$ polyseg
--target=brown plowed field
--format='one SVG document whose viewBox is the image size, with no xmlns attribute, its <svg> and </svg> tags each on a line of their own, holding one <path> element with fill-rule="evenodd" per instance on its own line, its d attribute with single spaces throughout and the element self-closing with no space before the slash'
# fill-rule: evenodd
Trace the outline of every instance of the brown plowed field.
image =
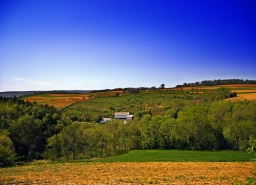
<svg viewBox="0 0 256 185">
<path fill-rule="evenodd" d="M 89 95 L 87 94 L 45 94 L 47 95 L 42 95 L 32 96 L 25 99 L 25 101 L 36 102 L 40 104 L 46 104 L 50 106 L 53 106 L 57 108 L 62 108 L 77 102 L 86 101 L 84 100 L 89 100 Z"/>
<path fill-rule="evenodd" d="M 226 99 L 234 102 L 237 101 L 251 100 L 256 101 L 256 93 L 250 93 L 248 94 L 239 94 L 237 97 L 228 99 Z"/>
<path fill-rule="evenodd" d="M 51 164 L 17 167 L 0 169 L 0 184 L 51 184 L 62 185 L 101 184 L 233 184 L 239 181 L 245 181 L 246 177 L 251 177 L 252 175 L 251 171 L 255 171 L 256 169 L 255 164 L 251 162 L 146 162 L 130 163 L 132 162 L 123 163 L 83 163 Z"/>
</svg>

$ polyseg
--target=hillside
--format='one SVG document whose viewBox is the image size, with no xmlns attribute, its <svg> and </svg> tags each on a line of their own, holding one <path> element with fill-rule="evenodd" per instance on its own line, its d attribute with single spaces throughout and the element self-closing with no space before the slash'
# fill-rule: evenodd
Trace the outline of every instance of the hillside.
<svg viewBox="0 0 256 185">
<path fill-rule="evenodd" d="M 192 87 L 176 88 L 152 90 L 140 90 L 139 94 L 122 93 L 122 91 L 116 92 L 108 91 L 104 92 L 88 93 L 89 101 L 82 101 L 69 106 L 63 109 L 67 117 L 74 121 L 92 121 L 97 122 L 102 117 L 113 117 L 114 112 L 122 111 L 129 112 L 137 117 L 141 117 L 146 114 L 159 115 L 170 115 L 175 116 L 179 110 L 188 105 L 190 105 L 226 99 L 233 101 L 244 100 L 248 97 L 248 100 L 256 100 L 256 85 L 231 85 L 209 86 Z M 231 93 L 235 91 L 238 97 L 228 98 L 227 94 Z M 223 92 L 218 92 L 221 88 Z"/>
<path fill-rule="evenodd" d="M 155 99 L 159 101 L 157 103 L 164 102 L 164 98 L 162 99 L 155 96 L 158 92 L 160 97 L 163 93 L 167 98 L 171 98 L 175 94 L 183 94 L 190 98 L 194 94 L 201 94 L 205 92 L 223 87 L 231 91 L 237 93 L 237 98 L 228 99 L 232 101 L 245 100 L 256 100 L 256 84 L 230 84 L 228 85 L 202 86 L 178 87 L 174 88 L 156 89 L 147 88 L 147 89 L 143 88 L 139 88 L 140 94 L 141 95 L 143 94 L 144 97 L 149 96 L 145 99 L 142 100 L 147 108 L 147 104 L 151 104 L 153 102 L 147 102 L 147 99 Z M 63 108 L 78 102 L 82 102 L 86 100 L 98 98 L 106 98 L 119 97 L 124 95 L 123 91 L 126 89 L 116 89 L 112 90 L 90 91 L 79 91 L 79 93 L 74 94 L 72 90 L 68 93 L 61 93 L 61 92 L 53 94 L 52 92 L 47 93 L 45 92 L 37 95 L 25 96 L 24 100 L 32 102 L 36 102 L 40 104 L 47 104 L 54 107 L 59 108 Z M 107 104 L 105 108 L 109 108 L 112 104 Z M 124 101 L 120 100 L 119 104 L 122 105 Z M 4 94 L 9 96 L 13 96 L 13 94 Z M 157 106 L 153 107 L 156 108 Z M 160 106 L 162 105 L 157 105 Z M 16 94 L 17 97 L 17 93 Z"/>
</svg>

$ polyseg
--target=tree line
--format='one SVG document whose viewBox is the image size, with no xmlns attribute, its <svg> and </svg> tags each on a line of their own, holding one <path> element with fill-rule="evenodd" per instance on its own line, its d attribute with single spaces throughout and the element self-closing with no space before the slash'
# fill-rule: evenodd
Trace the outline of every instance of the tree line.
<svg viewBox="0 0 256 185">
<path fill-rule="evenodd" d="M 185 83 L 182 85 L 177 85 L 176 88 L 185 87 L 202 86 L 211 86 L 222 85 L 239 84 L 256 84 L 256 80 L 251 80 L 235 79 L 219 79 L 217 80 L 206 80 L 199 82 L 189 83 Z"/>
</svg>

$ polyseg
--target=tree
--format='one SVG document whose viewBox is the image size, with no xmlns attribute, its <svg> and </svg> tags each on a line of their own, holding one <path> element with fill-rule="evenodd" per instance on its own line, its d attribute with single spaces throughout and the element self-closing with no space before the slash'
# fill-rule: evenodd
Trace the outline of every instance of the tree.
<svg viewBox="0 0 256 185">
<path fill-rule="evenodd" d="M 205 104 L 207 105 L 199 105 L 186 107 L 185 109 L 180 112 L 178 119 L 179 123 L 180 131 L 179 135 L 181 136 L 183 141 L 185 141 L 187 148 L 192 149 L 200 149 L 198 150 L 207 149 L 215 149 L 218 147 L 214 128 L 211 124 L 207 116 L 209 108 L 209 105 Z"/>
<path fill-rule="evenodd" d="M 162 149 L 169 149 L 177 147 L 178 146 L 175 146 L 177 138 L 176 121 L 175 119 L 171 118 L 166 118 L 164 122 L 161 125 L 159 130 L 160 134 L 160 144 Z"/>
<path fill-rule="evenodd" d="M 16 156 L 13 144 L 11 140 L 8 136 L 8 135 L 4 133 L 0 133 L 0 167 L 4 167 L 13 165 L 15 160 Z"/>
<path fill-rule="evenodd" d="M 251 136 L 248 142 L 249 146 L 250 147 L 246 150 L 249 151 L 247 152 L 254 153 L 256 152 L 256 139 L 252 137 Z M 251 185 L 255 185 L 256 183 L 256 174 L 255 172 L 251 172 L 253 173 L 253 177 L 250 177 L 246 179 L 247 184 L 246 182 L 246 184 Z M 254 161 L 256 161 L 256 154 L 255 155 L 255 157 Z"/>
<path fill-rule="evenodd" d="M 232 149 L 239 150 L 241 150 L 247 148 L 247 142 L 251 136 L 255 136 L 256 134 L 256 128 L 255 124 L 256 119 L 255 114 L 256 116 L 256 103 L 254 102 L 236 102 L 238 103 L 233 103 L 232 110 L 226 115 L 225 120 L 225 125 L 223 133 L 226 139 L 228 140 L 232 147 Z"/>
<path fill-rule="evenodd" d="M 165 84 L 161 84 L 160 87 L 161 89 L 165 89 Z"/>
<path fill-rule="evenodd" d="M 144 149 L 152 149 L 154 146 L 154 135 L 153 131 L 154 132 L 151 126 L 150 127 L 150 122 L 152 118 L 151 115 L 147 114 L 148 115 L 143 116 L 139 123 L 140 126 L 139 127 L 141 135 L 141 141 L 140 139 L 141 148 Z"/>
<path fill-rule="evenodd" d="M 60 161 L 63 156 L 63 154 L 62 149 L 63 151 L 61 137 L 63 135 L 59 134 L 57 134 L 55 135 L 50 138 L 48 138 L 48 142 L 46 154 L 46 157 L 52 160 L 52 161 L 56 161 L 54 160 Z"/>
</svg>

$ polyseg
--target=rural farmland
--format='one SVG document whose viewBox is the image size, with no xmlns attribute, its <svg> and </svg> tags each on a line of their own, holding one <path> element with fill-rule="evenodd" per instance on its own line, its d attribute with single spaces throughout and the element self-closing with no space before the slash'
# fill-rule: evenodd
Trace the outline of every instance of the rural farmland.
<svg viewBox="0 0 256 185">
<path fill-rule="evenodd" d="M 143 185 L 147 184 L 184 185 L 208 184 L 231 185 L 256 185 L 256 41 L 256 0 L 242 1 L 225 1 L 119 0 L 0 0 L 0 163 L 0 185 L 118 185 Z"/>
</svg>

